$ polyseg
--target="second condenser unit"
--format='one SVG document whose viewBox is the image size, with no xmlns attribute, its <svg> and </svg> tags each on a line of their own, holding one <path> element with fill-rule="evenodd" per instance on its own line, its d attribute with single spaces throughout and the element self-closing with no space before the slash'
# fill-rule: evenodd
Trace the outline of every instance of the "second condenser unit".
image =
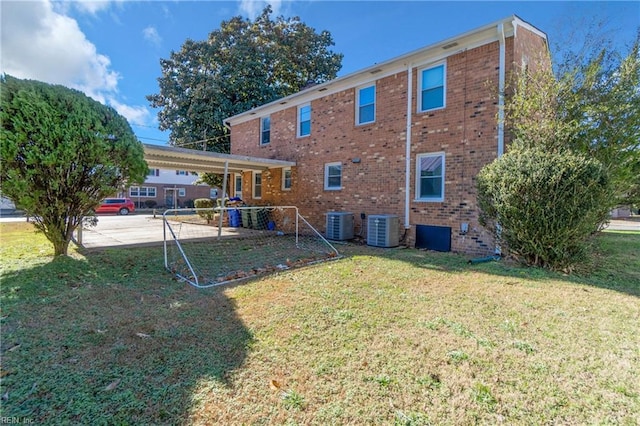
<svg viewBox="0 0 640 426">
<path fill-rule="evenodd" d="M 367 236 L 367 244 L 371 246 L 382 247 L 397 247 L 399 244 L 399 217 L 395 215 L 371 215 L 368 217 Z"/>
<path fill-rule="evenodd" d="M 326 229 L 326 238 L 332 240 L 348 240 L 354 238 L 354 217 L 353 213 L 347 212 L 327 212 Z"/>
</svg>

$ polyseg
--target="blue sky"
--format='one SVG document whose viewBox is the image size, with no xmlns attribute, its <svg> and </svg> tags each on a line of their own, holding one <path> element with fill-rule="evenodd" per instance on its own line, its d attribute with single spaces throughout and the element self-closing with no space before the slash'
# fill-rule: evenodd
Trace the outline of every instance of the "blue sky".
<svg viewBox="0 0 640 426">
<path fill-rule="evenodd" d="M 169 135 L 157 129 L 157 111 L 151 108 L 145 96 L 158 92 L 157 79 L 160 75 L 160 59 L 169 57 L 171 50 L 179 50 L 186 39 L 202 40 L 223 21 L 237 15 L 253 19 L 267 4 L 271 4 L 275 15 L 298 16 L 317 31 L 328 30 L 335 40 L 334 51 L 344 54 L 343 67 L 338 75 L 344 75 L 413 50 L 476 28 L 514 14 L 547 33 L 551 46 L 572 40 L 571 33 L 584 31 L 593 22 L 605 22 L 606 33 L 620 46 L 632 43 L 640 24 L 640 2 L 542 2 L 478 1 L 472 2 L 450 1 L 267 1 L 138 1 L 116 0 L 94 1 L 57 1 L 43 0 L 11 1 L 3 0 L 0 4 L 1 22 L 0 71 L 17 77 L 35 79 L 77 88 L 98 100 L 115 108 L 128 119 L 136 135 L 145 143 L 164 144 Z"/>
</svg>

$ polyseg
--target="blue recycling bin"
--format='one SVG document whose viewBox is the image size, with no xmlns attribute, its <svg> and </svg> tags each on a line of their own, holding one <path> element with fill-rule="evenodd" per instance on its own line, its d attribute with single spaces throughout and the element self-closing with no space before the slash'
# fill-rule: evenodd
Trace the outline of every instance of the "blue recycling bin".
<svg viewBox="0 0 640 426">
<path fill-rule="evenodd" d="M 232 227 L 241 227 L 242 225 L 242 220 L 240 212 L 238 209 L 233 209 L 228 211 L 229 217 L 229 225 Z"/>
</svg>

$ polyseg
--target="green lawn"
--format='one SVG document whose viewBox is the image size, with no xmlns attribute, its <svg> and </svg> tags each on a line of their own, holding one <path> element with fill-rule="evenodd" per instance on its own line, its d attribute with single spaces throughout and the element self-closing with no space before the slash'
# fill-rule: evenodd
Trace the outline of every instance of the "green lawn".
<svg viewBox="0 0 640 426">
<path fill-rule="evenodd" d="M 319 424 L 457 424 L 640 424 L 640 233 L 604 233 L 597 238 L 597 253 L 590 272 L 569 276 L 497 262 L 469 265 L 466 257 L 408 249 L 382 249 L 351 245 L 340 246 L 346 258 L 227 287 L 198 290 L 175 280 L 163 268 L 162 248 L 110 250 L 52 260 L 49 244 L 25 223 L 1 223 L 0 236 L 2 355 L 1 375 L 2 415 L 40 424 Z"/>
</svg>

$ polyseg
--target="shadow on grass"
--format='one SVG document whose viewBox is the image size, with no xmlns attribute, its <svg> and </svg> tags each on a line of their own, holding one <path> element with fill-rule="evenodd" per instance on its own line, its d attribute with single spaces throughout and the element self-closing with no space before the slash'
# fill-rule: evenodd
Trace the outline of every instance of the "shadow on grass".
<svg viewBox="0 0 640 426">
<path fill-rule="evenodd" d="M 232 372 L 243 364 L 253 337 L 236 314 L 236 303 L 225 295 L 224 289 L 197 290 L 173 279 L 163 268 L 161 249 L 138 249 L 93 253 L 83 259 L 59 258 L 42 265 L 4 275 L 2 282 L 2 372 L 3 416 L 16 417 L 42 424 L 173 424 L 184 422 L 194 403 L 192 395 L 203 379 L 225 387 Z"/>
<path fill-rule="evenodd" d="M 362 246 L 344 246 L 342 251 L 346 257 L 364 253 L 405 262 L 415 267 L 444 272 L 463 272 L 476 271 L 494 275 L 539 281 L 558 280 L 589 286 L 612 290 L 640 297 L 640 232 L 608 231 L 598 234 L 594 242 L 594 248 L 590 262 L 574 273 L 565 274 L 544 269 L 528 267 L 506 260 L 470 264 L 471 257 L 457 254 L 403 248 L 385 249 Z"/>
</svg>

